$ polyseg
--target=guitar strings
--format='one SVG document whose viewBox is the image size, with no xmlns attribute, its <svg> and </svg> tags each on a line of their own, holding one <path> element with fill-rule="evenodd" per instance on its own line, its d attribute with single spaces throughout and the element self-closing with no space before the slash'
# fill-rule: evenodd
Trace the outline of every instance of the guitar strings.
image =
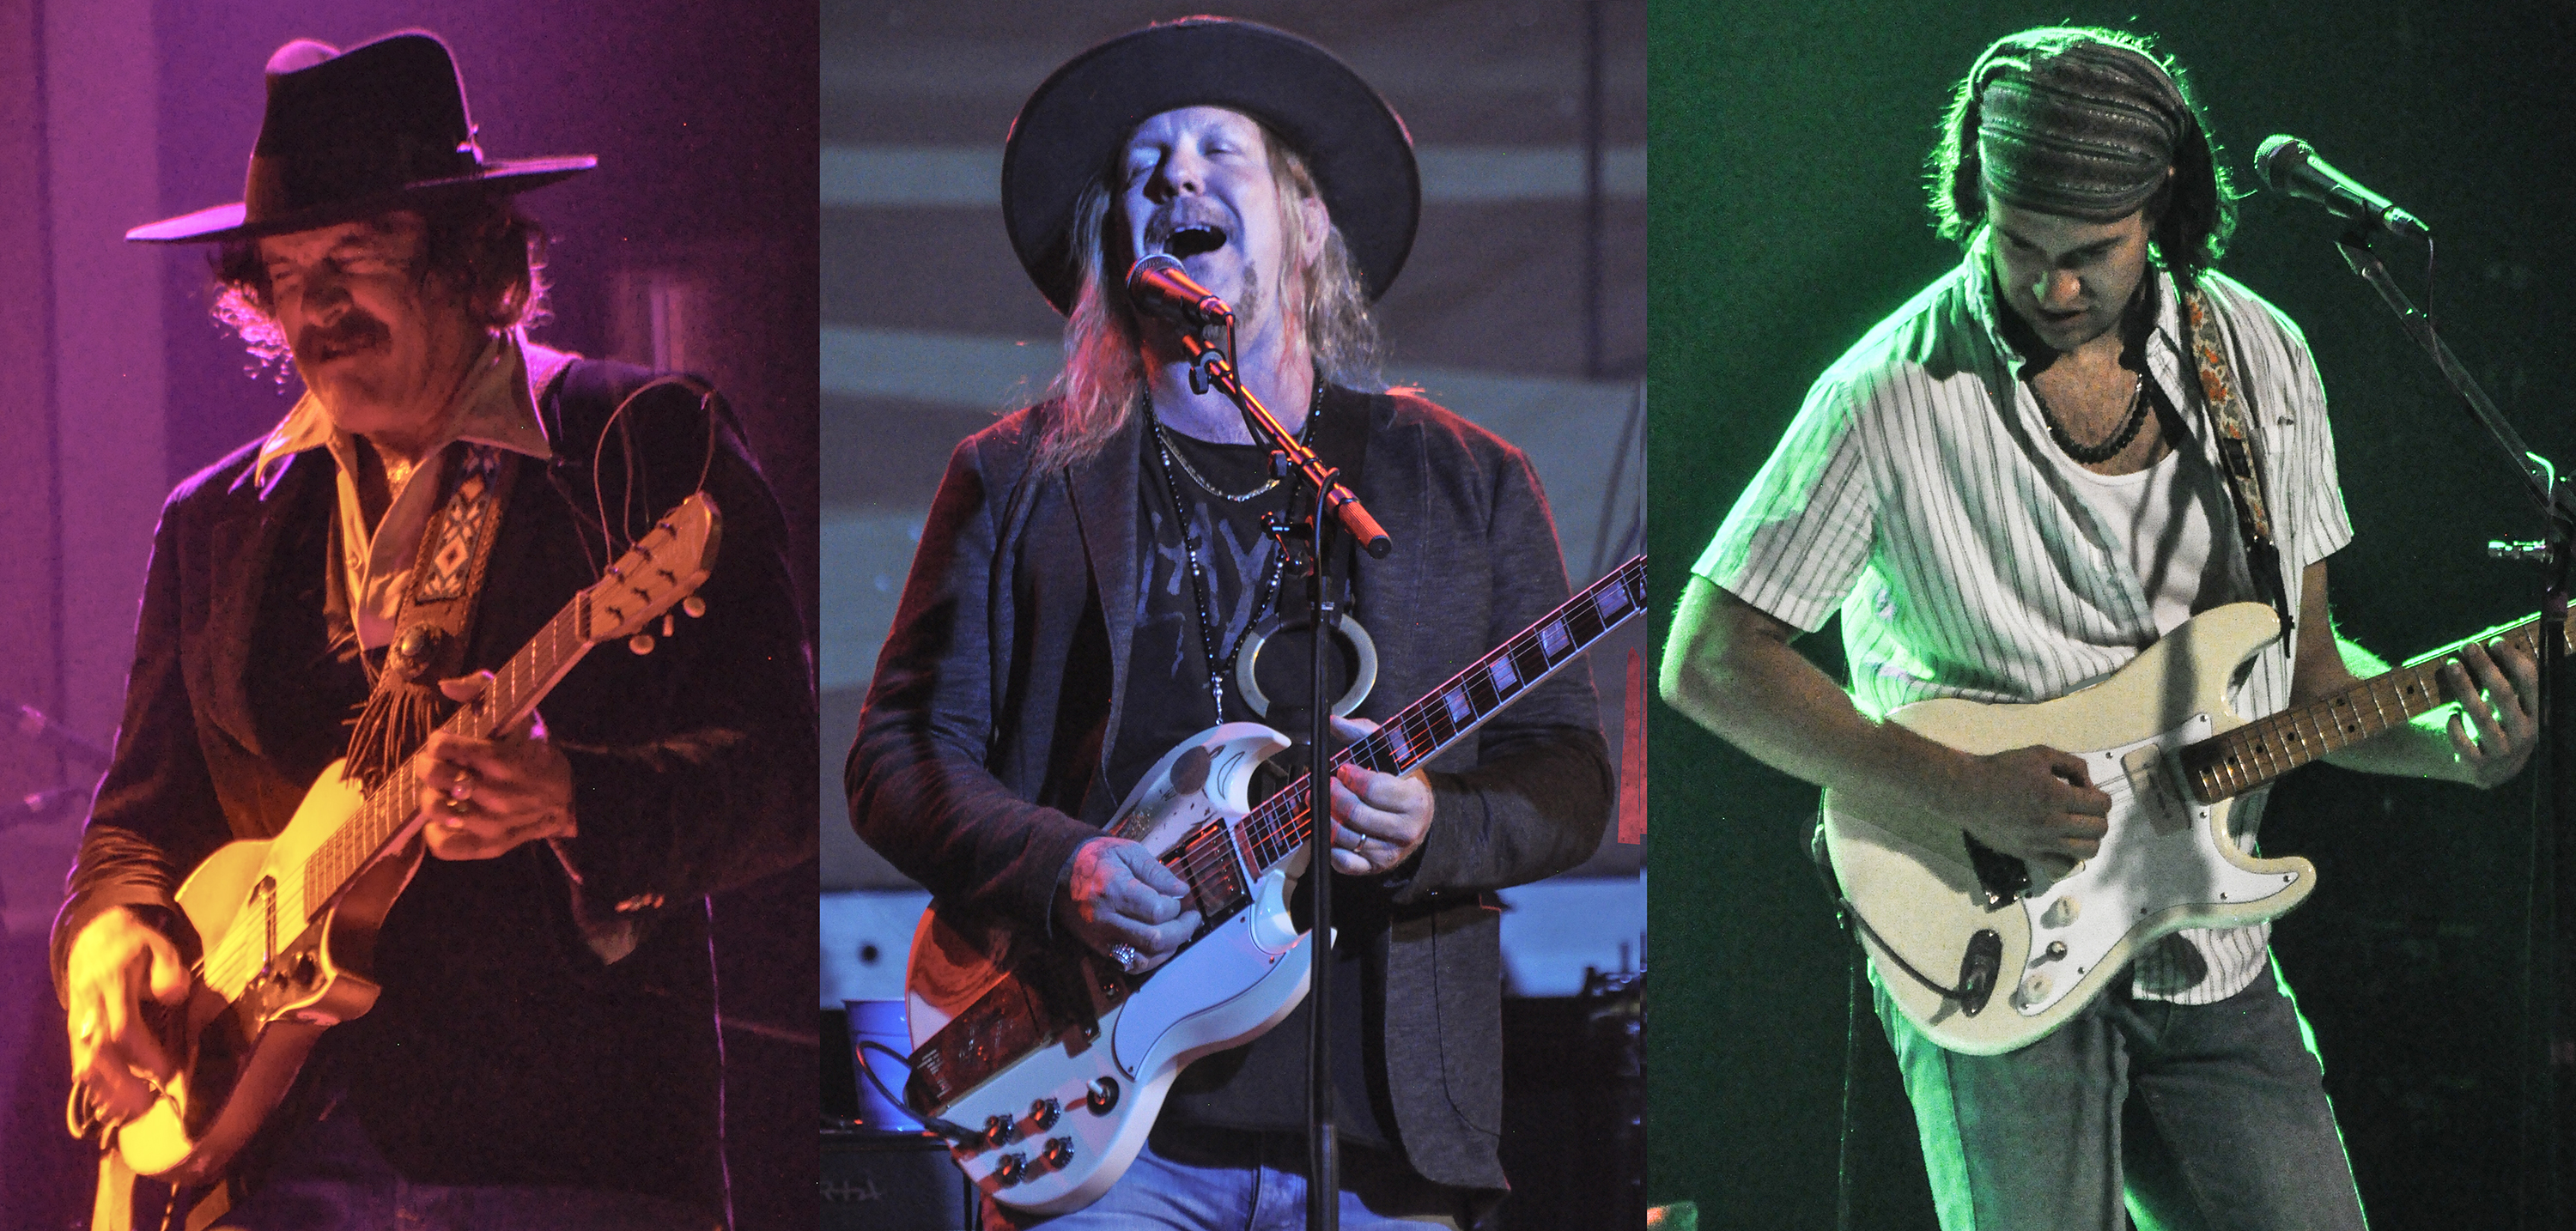
<svg viewBox="0 0 2576 1231">
<path fill-rule="evenodd" d="M 1600 610 L 1599 595 L 1619 586 L 1627 614 L 1637 606 L 1629 588 L 1643 579 L 1644 559 L 1633 559 L 1568 599 L 1528 629 L 1516 635 L 1377 728 L 1355 740 L 1327 761 L 1329 771 L 1349 762 L 1399 775 L 1430 759 L 1519 694 L 1528 691 L 1585 650 L 1615 624 Z M 1299 775 L 1290 785 L 1247 812 L 1233 828 L 1245 855 L 1238 875 L 1254 872 L 1290 855 L 1312 835 L 1307 776 Z M 1194 891 L 1202 890 L 1206 877 L 1236 869 L 1235 852 L 1222 844 L 1185 841 L 1166 857 L 1167 865 L 1184 874 Z M 1492 687 L 1493 703 L 1479 706 L 1469 689 L 1498 662 L 1512 661 L 1517 672 L 1522 651 L 1535 649 L 1542 668 L 1508 690 Z M 1464 725 L 1451 718 L 1451 734 L 1439 736 L 1436 720 L 1448 716 L 1439 707 L 1453 691 L 1465 694 L 1477 715 Z M 1552 626 L 1559 627 L 1567 639 L 1562 653 L 1551 658 L 1542 631 Z"/>
</svg>

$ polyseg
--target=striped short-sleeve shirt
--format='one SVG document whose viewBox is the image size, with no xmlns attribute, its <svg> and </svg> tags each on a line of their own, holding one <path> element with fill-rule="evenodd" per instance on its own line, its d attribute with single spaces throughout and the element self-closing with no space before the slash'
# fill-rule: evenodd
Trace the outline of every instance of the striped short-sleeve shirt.
<svg viewBox="0 0 2576 1231">
<path fill-rule="evenodd" d="M 2040 411 L 2001 332 L 1983 237 L 1956 268 L 1879 324 L 1816 381 L 1783 440 L 1730 512 L 1693 572 L 1771 615 L 1810 633 L 1839 613 L 1855 704 L 1873 716 L 1934 696 L 2019 704 L 2062 696 L 2106 677 L 2159 638 L 2151 601 L 2130 561 L 2125 531 L 2112 528 L 2056 461 Z M 2350 541 L 2323 392 L 2303 337 L 2287 318 L 2231 278 L 2202 276 L 2254 430 L 2294 619 L 2302 570 Z M 2195 1005 L 2239 992 L 2262 969 L 2269 926 L 2185 931 L 2141 953 L 2132 972 L 2135 994 Z M 2158 322 L 2146 344 L 2147 378 L 2180 410 L 2192 439 L 2175 443 L 2220 464 L 2170 277 L 2157 274 Z M 2231 698 L 2239 714 L 2260 718 L 2286 706 L 2292 676 L 2287 649 L 2277 640 L 2261 651 Z M 2217 602 L 2262 598 L 2250 577 L 2231 508 L 2222 508 L 2208 567 L 2228 572 L 2200 591 Z M 2238 839 L 2251 850 L 2263 800 L 2257 791 L 2231 814 Z"/>
</svg>

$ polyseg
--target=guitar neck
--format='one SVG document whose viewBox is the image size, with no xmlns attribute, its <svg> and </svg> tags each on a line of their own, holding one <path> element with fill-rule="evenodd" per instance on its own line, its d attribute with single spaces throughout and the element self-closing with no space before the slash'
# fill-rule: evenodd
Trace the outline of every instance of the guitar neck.
<svg viewBox="0 0 2576 1231">
<path fill-rule="evenodd" d="M 522 720 L 592 645 L 584 635 L 590 603 L 577 595 L 501 668 L 481 696 L 460 706 L 437 730 L 473 739 L 486 739 Z M 303 867 L 305 902 L 316 910 L 335 895 L 389 843 L 403 833 L 414 819 L 423 758 L 417 751 L 369 792 L 357 813 L 310 854 Z"/>
<path fill-rule="evenodd" d="M 1644 608 L 1646 556 L 1628 560 L 1383 724 L 1329 759 L 1331 769 L 1350 762 L 1380 772 L 1403 775 L 1443 752 L 1590 647 L 1597 640 Z M 1306 778 L 1301 774 L 1289 787 L 1254 809 L 1237 828 L 1245 863 L 1257 873 L 1291 856 L 1308 841 L 1311 825 Z M 1194 844 L 1184 842 L 1173 854 L 1184 855 Z"/>
<path fill-rule="evenodd" d="M 2539 616 L 2533 616 L 2456 642 L 2329 697 L 2278 713 L 2182 749 L 2182 764 L 2193 795 L 2209 804 L 2253 790 L 2326 754 L 2358 744 L 2412 720 L 2444 703 L 2437 672 L 2459 648 L 2500 638 L 2528 655 L 2539 654 Z"/>
</svg>

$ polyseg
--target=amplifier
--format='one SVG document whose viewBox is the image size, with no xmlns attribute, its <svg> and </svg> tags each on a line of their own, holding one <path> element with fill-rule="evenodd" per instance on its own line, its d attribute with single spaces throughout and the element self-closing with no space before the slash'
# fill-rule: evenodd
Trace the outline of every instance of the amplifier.
<svg viewBox="0 0 2576 1231">
<path fill-rule="evenodd" d="M 932 1134 L 826 1130 L 822 1137 L 819 1189 L 821 1231 L 973 1231 L 974 1190 L 951 1160 L 941 1139 Z"/>
</svg>

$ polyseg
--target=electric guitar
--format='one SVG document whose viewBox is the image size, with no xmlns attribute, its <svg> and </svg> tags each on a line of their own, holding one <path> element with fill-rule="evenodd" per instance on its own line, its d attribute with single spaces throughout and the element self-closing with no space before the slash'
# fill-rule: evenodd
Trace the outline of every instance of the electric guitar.
<svg viewBox="0 0 2576 1231">
<path fill-rule="evenodd" d="M 2276 613 L 2261 603 L 2237 603 L 2200 613 L 2098 684 L 2045 703 L 2000 705 L 1941 698 L 1899 708 L 1889 719 L 1951 748 L 1982 755 L 2042 744 L 2082 755 L 2093 784 L 2112 798 L 2108 832 L 2095 856 L 2063 874 L 1992 851 L 1960 831 L 1913 817 L 1860 814 L 1826 793 L 1823 831 L 1834 871 L 1881 984 L 1908 1020 L 1945 1049 L 1995 1055 L 2039 1040 L 2089 1003 L 2146 944 L 2182 929 L 2245 926 L 2275 918 L 2300 904 L 2314 888 L 2315 870 L 2306 859 L 2252 857 L 2233 842 L 2228 821 L 2236 798 L 2330 752 L 2370 739 L 2444 703 L 2436 671 L 2461 642 L 2323 699 L 2249 723 L 2228 709 L 2227 690 L 2238 666 L 2280 634 Z M 2537 616 L 2471 638 L 2479 644 L 2498 635 L 2537 656 Z"/>
<path fill-rule="evenodd" d="M 176 892 L 178 904 L 204 944 L 190 999 L 167 1015 L 162 1041 L 179 1069 L 144 1115 L 106 1130 L 106 1143 L 132 1171 L 189 1187 L 217 1180 L 285 1094 L 324 1029 L 367 1013 L 381 990 L 368 974 L 377 929 L 424 856 L 416 799 L 423 763 L 416 752 L 371 791 L 341 777 L 345 759 L 326 768 L 279 835 L 225 844 L 196 867 Z M 592 646 L 632 636 L 639 652 L 650 648 L 642 630 L 681 601 L 707 578 L 718 541 L 718 510 L 703 491 L 680 503 L 501 667 L 480 696 L 461 705 L 439 728 L 469 738 L 487 738 L 520 722 Z M 88 1094 L 76 1084 L 71 1096 L 77 1123 Z"/>
<path fill-rule="evenodd" d="M 1082 1208 L 1109 1189 L 1139 1152 L 1175 1076 L 1194 1058 L 1256 1038 L 1286 1016 L 1308 991 L 1311 934 L 1295 930 L 1286 902 L 1289 883 L 1303 868 L 1310 826 L 1303 776 L 1256 808 L 1247 800 L 1252 771 L 1290 741 L 1261 723 L 1227 723 L 1186 740 L 1156 763 L 1122 804 L 1107 833 L 1141 842 L 1190 887 L 1189 903 L 1204 919 L 1195 935 L 1160 968 L 1133 977 L 1074 942 L 1049 950 L 1003 924 L 933 907 L 916 930 L 906 980 L 913 1072 L 904 1099 L 914 1110 L 964 1125 L 974 1136 L 950 1146 L 959 1167 L 994 1200 L 1020 1210 L 1054 1214 Z M 1330 759 L 1401 775 L 1451 746 L 1644 607 L 1645 557 L 1632 558 Z"/>
</svg>

